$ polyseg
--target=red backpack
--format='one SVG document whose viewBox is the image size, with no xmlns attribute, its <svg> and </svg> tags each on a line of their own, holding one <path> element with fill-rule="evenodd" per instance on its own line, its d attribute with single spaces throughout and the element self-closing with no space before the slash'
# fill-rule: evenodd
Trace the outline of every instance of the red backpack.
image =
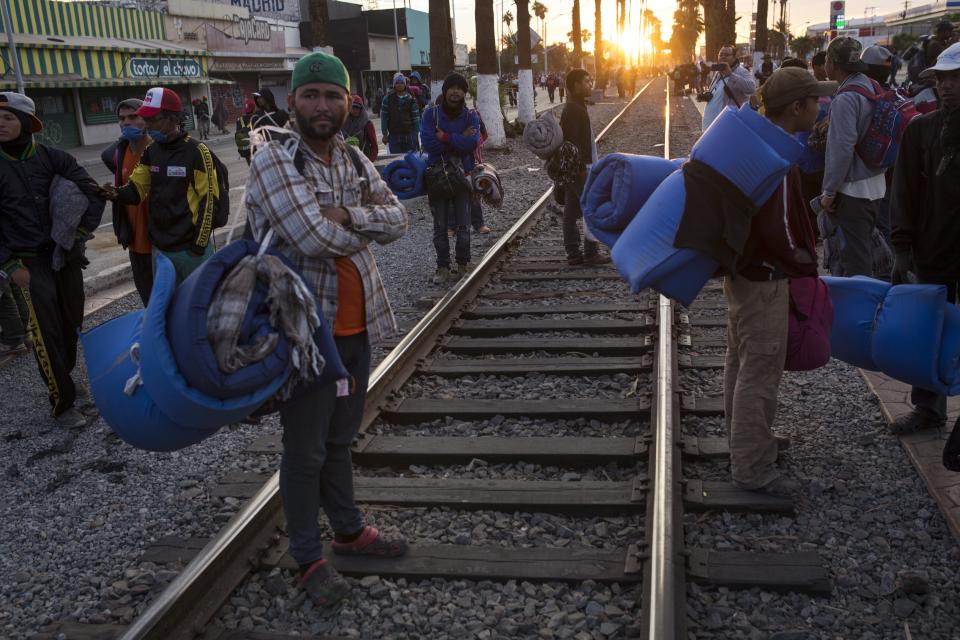
<svg viewBox="0 0 960 640">
<path fill-rule="evenodd" d="M 856 151 L 865 164 L 874 169 L 885 169 L 893 166 L 896 161 L 905 128 L 918 113 L 913 101 L 902 96 L 894 89 L 883 89 L 879 83 L 871 79 L 873 86 L 873 93 L 860 85 L 848 85 L 841 88 L 837 93 L 854 92 L 868 99 L 875 106 L 869 127 L 864 137 L 856 144 Z"/>
<path fill-rule="evenodd" d="M 791 278 L 789 282 L 789 295 L 790 299 L 787 354 L 784 369 L 790 371 L 803 371 L 816 369 L 827 364 L 831 357 L 831 335 L 834 311 L 828 287 L 818 276 Z"/>
</svg>

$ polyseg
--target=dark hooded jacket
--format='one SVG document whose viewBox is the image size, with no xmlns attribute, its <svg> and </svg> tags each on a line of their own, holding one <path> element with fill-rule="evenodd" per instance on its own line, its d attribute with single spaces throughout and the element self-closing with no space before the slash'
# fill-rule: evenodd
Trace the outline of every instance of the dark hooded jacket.
<svg viewBox="0 0 960 640">
<path fill-rule="evenodd" d="M 262 126 L 268 126 L 284 127 L 289 120 L 289 114 L 277 106 L 274 95 L 269 88 L 261 88 L 257 91 L 267 104 L 267 108 L 263 109 L 258 106 L 253 115 L 252 122 L 252 128 L 255 129 Z"/>
</svg>

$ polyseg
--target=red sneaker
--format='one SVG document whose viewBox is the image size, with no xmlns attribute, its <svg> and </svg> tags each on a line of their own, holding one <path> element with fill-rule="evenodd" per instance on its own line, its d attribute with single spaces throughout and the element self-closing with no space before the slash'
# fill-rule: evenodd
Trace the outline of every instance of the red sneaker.
<svg viewBox="0 0 960 640">
<path fill-rule="evenodd" d="M 408 546 L 406 540 L 402 538 L 388 539 L 381 535 L 377 528 L 370 526 L 366 526 L 355 540 L 348 542 L 332 542 L 332 549 L 339 555 L 358 555 L 384 557 L 396 557 L 404 555 L 407 551 Z"/>
</svg>

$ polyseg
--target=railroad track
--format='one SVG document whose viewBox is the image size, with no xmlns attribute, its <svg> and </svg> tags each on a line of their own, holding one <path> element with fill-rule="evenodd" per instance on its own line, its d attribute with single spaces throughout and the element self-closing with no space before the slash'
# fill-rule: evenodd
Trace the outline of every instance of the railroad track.
<svg viewBox="0 0 960 640">
<path fill-rule="evenodd" d="M 571 518 L 609 514 L 625 518 L 634 534 L 610 535 L 615 544 L 517 547 L 412 543 L 409 555 L 399 559 L 345 558 L 329 555 L 337 569 L 348 576 L 613 583 L 636 589 L 642 607 L 636 630 L 650 639 L 686 638 L 687 579 L 726 586 L 822 592 L 830 587 L 817 553 L 745 553 L 685 547 L 685 514 L 703 511 L 791 512 L 795 506 L 789 500 L 738 490 L 729 482 L 684 478 L 686 462 L 727 457 L 727 441 L 684 433 L 684 418 L 722 415 L 722 398 L 685 392 L 684 372 L 722 369 L 724 340 L 697 331 L 720 332 L 726 324 L 718 288 L 711 284 L 690 311 L 648 292 L 632 296 L 613 268 L 568 268 L 555 222 L 546 214 L 549 190 L 491 247 L 474 271 L 452 289 L 409 330 L 371 375 L 365 411 L 354 450 L 356 498 L 370 509 L 412 508 L 560 514 Z M 123 639 L 221 637 L 208 623 L 250 572 L 296 567 L 287 555 L 277 474 L 267 478 L 236 477 L 223 494 L 250 498 L 221 532 L 210 541 L 165 542 L 154 549 L 153 562 L 189 561 L 177 577 L 122 634 Z M 478 461 L 487 464 L 524 464 L 547 470 L 547 479 L 494 480 L 455 476 Z M 452 436 L 431 434 L 456 421 L 482 421 L 493 433 L 502 422 L 530 423 L 533 434 L 522 438 L 493 435 Z M 639 101 L 664 96 L 664 156 L 670 157 L 670 103 L 663 81 L 651 81 L 597 137 L 631 133 L 617 129 L 621 118 Z M 612 381 L 598 397 L 567 397 L 561 380 L 592 377 Z M 565 469 L 615 468 L 604 480 L 575 481 L 579 476 Z M 272 435 L 253 445 L 254 452 L 280 452 L 279 438 Z M 491 398 L 475 381 L 502 380 L 504 391 Z M 424 470 L 418 474 L 367 474 L 365 468 L 404 470 L 412 465 Z M 593 436 L 578 435 L 576 426 L 589 419 Z M 556 381 L 557 391 L 530 382 Z"/>
</svg>

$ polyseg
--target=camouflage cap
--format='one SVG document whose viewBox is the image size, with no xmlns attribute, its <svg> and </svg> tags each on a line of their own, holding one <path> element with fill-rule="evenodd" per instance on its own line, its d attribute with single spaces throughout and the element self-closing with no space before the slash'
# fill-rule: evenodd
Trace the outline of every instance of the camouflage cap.
<svg viewBox="0 0 960 640">
<path fill-rule="evenodd" d="M 867 64 L 861 60 L 861 54 L 863 49 L 862 45 L 858 40 L 848 37 L 838 37 L 830 41 L 827 50 L 827 56 L 835 65 L 844 70 L 850 72 L 862 72 L 867 70 Z"/>
</svg>

